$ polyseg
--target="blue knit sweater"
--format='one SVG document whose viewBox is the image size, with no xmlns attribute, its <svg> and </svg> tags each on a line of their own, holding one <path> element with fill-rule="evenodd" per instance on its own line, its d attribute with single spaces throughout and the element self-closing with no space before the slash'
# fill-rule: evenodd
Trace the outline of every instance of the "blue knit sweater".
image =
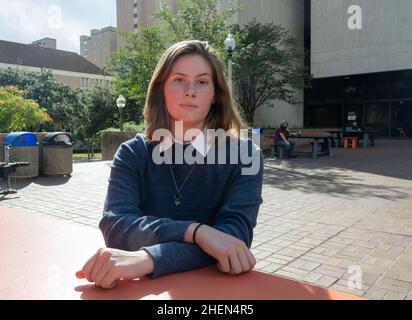
<svg viewBox="0 0 412 320">
<path fill-rule="evenodd" d="M 241 175 L 241 169 L 252 166 L 238 161 L 238 164 L 230 164 L 229 159 L 230 151 L 226 152 L 229 164 L 197 164 L 188 178 L 181 191 L 182 197 L 180 206 L 176 206 L 173 199 L 176 191 L 169 164 L 155 164 L 152 158 L 152 153 L 155 146 L 155 142 L 148 142 L 143 135 L 138 134 L 132 139 L 122 144 L 115 155 L 112 163 L 108 189 L 102 217 L 99 226 L 103 234 L 107 247 L 133 251 L 143 249 L 150 254 L 154 262 L 154 271 L 150 276 L 154 278 L 166 274 L 191 270 L 209 265 L 216 261 L 194 244 L 184 242 L 184 234 L 189 225 L 194 222 L 204 223 L 244 241 L 249 248 L 251 246 L 254 228 L 262 198 L 263 159 L 261 150 L 250 140 L 246 140 L 248 155 L 254 158 L 260 165 L 258 173 L 251 175 Z M 193 164 L 171 164 L 178 188 L 182 183 Z M 217 152 L 217 148 L 212 147 L 209 152 Z M 230 144 L 227 140 L 225 147 L 228 150 Z M 176 145 L 172 145 L 172 152 L 176 151 Z M 182 146 L 185 148 L 193 146 L 190 144 Z M 193 148 L 193 156 L 198 151 Z M 238 145 L 242 141 L 237 139 Z"/>
</svg>

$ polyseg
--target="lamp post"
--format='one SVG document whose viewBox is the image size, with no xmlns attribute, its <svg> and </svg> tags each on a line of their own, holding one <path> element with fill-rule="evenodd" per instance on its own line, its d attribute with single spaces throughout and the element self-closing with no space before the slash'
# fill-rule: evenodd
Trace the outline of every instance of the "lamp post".
<svg viewBox="0 0 412 320">
<path fill-rule="evenodd" d="M 225 49 L 228 55 L 228 83 L 231 91 L 232 89 L 232 60 L 233 54 L 236 44 L 232 34 L 229 33 L 229 34 L 225 41 L 224 42 Z"/>
<path fill-rule="evenodd" d="M 126 104 L 126 102 L 125 98 L 121 95 L 120 94 L 116 101 L 117 106 L 119 110 L 120 120 L 120 131 L 123 132 L 123 117 L 122 113 L 124 108 Z"/>
</svg>

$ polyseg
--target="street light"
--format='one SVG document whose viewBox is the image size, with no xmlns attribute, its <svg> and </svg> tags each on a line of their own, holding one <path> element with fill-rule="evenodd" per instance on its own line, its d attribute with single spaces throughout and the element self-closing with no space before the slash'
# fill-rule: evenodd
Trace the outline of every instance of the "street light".
<svg viewBox="0 0 412 320">
<path fill-rule="evenodd" d="M 116 101 L 117 106 L 119 110 L 120 118 L 120 131 L 123 132 L 123 118 L 122 113 L 124 108 L 126 104 L 126 102 L 125 98 L 121 95 L 120 94 Z"/>
<path fill-rule="evenodd" d="M 229 34 L 224 43 L 225 48 L 228 55 L 228 81 L 230 89 L 231 91 L 232 89 L 232 59 L 234 50 L 236 46 L 235 39 L 234 39 L 232 34 L 229 33 Z"/>
</svg>

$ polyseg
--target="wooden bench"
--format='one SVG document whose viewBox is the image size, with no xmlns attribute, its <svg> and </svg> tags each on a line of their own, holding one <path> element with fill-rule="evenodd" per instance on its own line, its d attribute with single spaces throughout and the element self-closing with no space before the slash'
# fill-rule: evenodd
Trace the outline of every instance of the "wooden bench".
<svg viewBox="0 0 412 320">
<path fill-rule="evenodd" d="M 352 147 L 350 148 L 354 149 L 357 148 L 359 145 L 359 138 L 357 137 L 345 137 L 343 138 L 344 142 L 344 148 Z"/>
</svg>

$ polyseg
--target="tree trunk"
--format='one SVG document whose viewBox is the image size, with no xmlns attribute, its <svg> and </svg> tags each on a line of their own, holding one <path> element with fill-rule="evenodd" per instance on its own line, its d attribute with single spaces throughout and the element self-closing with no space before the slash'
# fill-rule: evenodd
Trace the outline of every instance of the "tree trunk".
<svg viewBox="0 0 412 320">
<path fill-rule="evenodd" d="M 246 121 L 248 126 L 253 127 L 254 125 L 254 111 L 249 111 L 251 112 L 245 112 L 245 121 Z"/>
</svg>

